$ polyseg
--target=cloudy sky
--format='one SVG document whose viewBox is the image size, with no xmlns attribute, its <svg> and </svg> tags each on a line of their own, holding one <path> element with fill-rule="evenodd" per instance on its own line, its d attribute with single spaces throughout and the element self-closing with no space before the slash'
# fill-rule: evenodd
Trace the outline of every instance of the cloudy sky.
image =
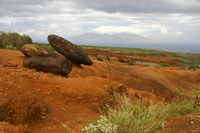
<svg viewBox="0 0 200 133">
<path fill-rule="evenodd" d="M 102 34 L 106 33 L 110 34 L 123 33 L 133 33 L 153 40 L 170 43 L 200 43 L 200 0 L 0 0 L 0 31 L 13 31 L 30 35 L 36 43 L 37 42 L 46 41 L 47 35 L 50 34 L 56 34 L 65 37 L 65 38 L 90 32 L 91 33 L 98 33 Z"/>
</svg>

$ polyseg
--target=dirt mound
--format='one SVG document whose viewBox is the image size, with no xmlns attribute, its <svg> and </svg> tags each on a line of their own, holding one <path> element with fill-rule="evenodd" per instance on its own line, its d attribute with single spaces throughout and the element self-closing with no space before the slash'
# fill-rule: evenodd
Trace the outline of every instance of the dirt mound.
<svg viewBox="0 0 200 133">
<path fill-rule="evenodd" d="M 178 117 L 173 119 L 168 122 L 167 123 L 163 130 L 156 133 L 175 133 L 173 132 L 182 133 L 199 133 L 200 131 L 200 114 L 198 113 L 194 114 L 191 114 L 183 116 Z"/>
<path fill-rule="evenodd" d="M 94 64 L 91 66 L 87 66 L 83 65 L 82 67 L 73 64 L 72 72 L 68 75 L 64 77 L 49 73 L 43 73 L 23 67 L 24 56 L 20 51 L 4 50 L 0 49 L 0 117 L 0 121 L 6 122 L 6 124 L 0 124 L 0 126 L 5 130 L 20 128 L 18 129 L 23 131 L 25 127 L 27 131 L 40 133 L 44 132 L 48 132 L 52 133 L 57 132 L 64 132 L 65 130 L 61 123 L 65 123 L 69 129 L 76 131 L 80 131 L 80 128 L 85 126 L 85 120 L 97 119 L 100 114 L 101 107 L 106 104 L 112 103 L 113 97 L 112 92 L 114 91 L 123 92 L 123 89 L 135 101 L 141 99 L 147 102 L 153 101 L 155 103 L 162 102 L 163 97 L 168 103 L 176 97 L 175 88 L 181 87 L 190 90 L 200 81 L 200 74 L 194 71 L 182 70 L 177 68 L 161 67 L 152 67 L 136 65 L 132 66 L 122 63 L 110 61 L 99 61 L 94 57 L 90 56 Z"/>
<path fill-rule="evenodd" d="M 141 90 L 154 93 L 154 94 L 168 102 L 172 101 L 172 100 L 177 97 L 175 88 L 179 88 L 179 89 L 183 88 L 187 90 L 192 90 L 196 84 L 198 84 L 200 80 L 200 74 L 196 72 L 188 70 L 183 70 L 176 68 L 168 68 L 158 67 L 138 66 L 129 66 L 121 64 L 115 65 L 116 64 L 111 64 L 108 66 L 109 70 L 113 70 L 106 75 L 106 76 L 111 79 L 118 82 L 122 83 L 128 87 L 131 88 L 138 90 Z M 187 78 L 190 77 L 190 79 Z"/>
</svg>

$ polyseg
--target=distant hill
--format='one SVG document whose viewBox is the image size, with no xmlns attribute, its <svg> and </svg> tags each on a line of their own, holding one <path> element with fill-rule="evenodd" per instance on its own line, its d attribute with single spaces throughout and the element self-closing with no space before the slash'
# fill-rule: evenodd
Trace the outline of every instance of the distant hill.
<svg viewBox="0 0 200 133">
<path fill-rule="evenodd" d="M 193 53 L 200 53 L 200 44 L 176 44 L 164 43 L 149 39 L 135 34 L 124 33 L 109 35 L 111 34 L 103 34 L 89 33 L 85 33 L 85 34 L 69 37 L 65 39 L 67 39 L 73 43 L 75 44 L 84 45 L 104 46 L 123 47 L 137 48 L 156 49 L 170 51 L 176 52 Z"/>
<path fill-rule="evenodd" d="M 148 43 L 155 43 L 157 42 L 150 39 L 134 34 L 125 33 L 113 34 L 104 34 L 90 33 L 87 33 L 80 35 L 67 38 L 74 43 L 79 44 L 96 45 L 111 45 L 120 46 L 133 44 Z"/>
</svg>

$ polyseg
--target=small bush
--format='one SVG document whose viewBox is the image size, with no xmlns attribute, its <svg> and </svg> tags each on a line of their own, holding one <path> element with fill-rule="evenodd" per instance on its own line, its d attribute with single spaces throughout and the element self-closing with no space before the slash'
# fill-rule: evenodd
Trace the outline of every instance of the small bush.
<svg viewBox="0 0 200 133">
<path fill-rule="evenodd" d="M 191 113 L 197 111 L 197 107 L 195 107 L 195 103 L 194 100 L 175 101 L 170 104 L 166 105 L 157 104 L 152 104 L 148 106 L 144 106 L 141 102 L 137 104 L 133 104 L 129 98 L 125 96 L 121 96 L 118 94 L 114 93 L 116 99 L 117 105 L 118 106 L 114 108 L 108 107 L 106 116 L 101 116 L 101 119 L 94 123 L 90 123 L 88 127 L 83 129 L 83 131 L 87 131 L 87 133 L 107 133 L 113 133 L 117 132 L 122 133 L 147 133 L 154 132 L 159 129 L 161 129 L 164 124 L 165 120 L 170 117 L 174 117 L 179 115 L 183 115 Z M 106 124 L 110 125 L 108 129 L 113 129 L 111 130 L 101 130 L 99 129 L 104 129 Z M 117 128 L 112 128 L 115 127 Z"/>
<path fill-rule="evenodd" d="M 7 48 L 12 49 L 12 48 L 16 49 L 15 48 L 19 50 L 24 44 L 30 44 L 32 43 L 32 39 L 27 35 L 23 34 L 23 35 L 18 34 L 20 33 L 14 32 L 7 32 L 9 33 L 4 32 L 0 32 L 0 48 Z"/>
<path fill-rule="evenodd" d="M 134 104 L 132 103 L 130 99 L 124 96 L 115 95 L 118 103 L 118 107 L 117 109 L 113 109 L 109 108 L 108 111 L 108 118 L 110 122 L 116 125 L 118 125 L 118 132 L 131 133 L 141 133 L 152 132 L 162 127 L 163 124 L 167 115 L 167 109 L 162 105 L 155 105 L 153 104 L 148 107 L 144 106 L 142 103 Z"/>
</svg>

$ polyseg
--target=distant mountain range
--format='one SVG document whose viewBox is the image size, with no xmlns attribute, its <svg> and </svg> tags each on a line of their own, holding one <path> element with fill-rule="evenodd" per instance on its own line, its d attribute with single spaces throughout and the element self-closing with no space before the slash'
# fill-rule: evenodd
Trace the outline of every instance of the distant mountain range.
<svg viewBox="0 0 200 133">
<path fill-rule="evenodd" d="M 134 34 L 123 33 L 115 34 L 104 34 L 90 33 L 86 33 L 81 35 L 69 37 L 68 39 L 74 43 L 78 44 L 95 45 L 107 45 L 120 46 L 133 44 L 138 43 L 136 44 L 143 43 L 155 43 L 157 42 L 150 39 Z"/>
<path fill-rule="evenodd" d="M 164 43 L 154 40 L 149 39 L 135 34 L 124 33 L 116 34 L 105 34 L 89 33 L 85 33 L 85 34 L 69 37 L 65 39 L 67 39 L 73 43 L 75 44 L 84 45 L 104 46 L 123 47 L 137 48 L 154 49 L 158 49 L 163 50 L 176 52 L 193 53 L 200 53 L 200 43 L 198 44 L 176 44 Z"/>
</svg>

